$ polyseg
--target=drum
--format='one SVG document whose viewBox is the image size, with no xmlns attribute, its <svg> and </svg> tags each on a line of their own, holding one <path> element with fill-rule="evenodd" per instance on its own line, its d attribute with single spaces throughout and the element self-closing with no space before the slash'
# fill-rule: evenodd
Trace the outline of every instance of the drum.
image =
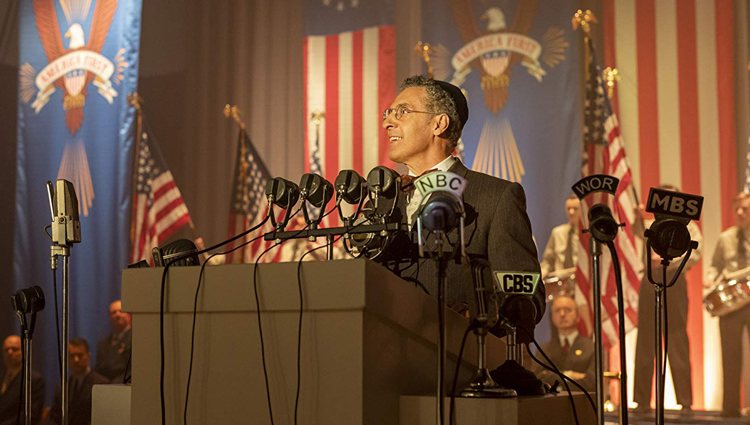
<svg viewBox="0 0 750 425">
<path fill-rule="evenodd" d="M 576 267 L 560 270 L 552 272 L 542 280 L 545 286 L 546 299 L 549 304 L 559 295 L 565 295 L 573 297 L 575 293 L 575 275 Z"/>
<path fill-rule="evenodd" d="M 746 278 L 741 279 L 734 279 L 728 280 L 719 284 L 709 293 L 704 298 L 704 304 L 708 312 L 713 316 L 722 316 L 738 310 L 750 304 L 750 281 Z"/>
</svg>

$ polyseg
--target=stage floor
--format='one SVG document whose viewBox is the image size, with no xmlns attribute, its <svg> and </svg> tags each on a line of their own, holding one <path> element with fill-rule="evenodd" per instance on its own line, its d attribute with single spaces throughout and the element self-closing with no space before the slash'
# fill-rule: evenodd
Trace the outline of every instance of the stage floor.
<svg viewBox="0 0 750 425">
<path fill-rule="evenodd" d="M 720 412 L 712 411 L 694 411 L 688 415 L 681 414 L 681 411 L 671 410 L 665 411 L 665 424 L 710 424 L 743 425 L 750 424 L 750 417 L 735 417 L 729 418 L 721 416 Z M 629 423 L 635 425 L 654 424 L 654 413 L 644 414 L 630 412 L 629 417 Z M 606 424 L 619 424 L 618 416 L 609 412 L 605 417 Z"/>
</svg>

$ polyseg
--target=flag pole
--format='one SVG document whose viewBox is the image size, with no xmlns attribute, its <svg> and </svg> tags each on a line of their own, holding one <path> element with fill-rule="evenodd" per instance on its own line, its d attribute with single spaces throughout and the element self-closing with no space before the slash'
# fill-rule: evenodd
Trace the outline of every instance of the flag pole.
<svg viewBox="0 0 750 425">
<path fill-rule="evenodd" d="M 136 242 L 135 239 L 135 227 L 136 219 L 132 215 L 136 213 L 132 209 L 136 202 L 137 191 L 136 188 L 137 185 L 138 165 L 143 128 L 142 121 L 142 109 L 143 99 L 137 92 L 133 92 L 128 97 L 128 102 L 135 110 L 135 114 L 136 118 L 135 123 L 134 142 L 132 168 L 131 177 L 131 212 L 130 227 L 131 257 L 133 252 L 133 246 Z M 130 258 L 130 262 L 138 261 L 139 259 Z"/>
<path fill-rule="evenodd" d="M 604 397 L 603 368 L 603 338 L 601 306 L 601 284 L 600 267 L 601 245 L 597 239 L 591 236 L 589 247 L 592 258 L 592 282 L 593 295 L 592 300 L 594 313 L 595 369 L 596 413 L 596 424 L 604 425 Z M 579 8 L 572 19 L 572 26 L 574 30 L 581 28 L 584 42 L 584 81 L 590 81 L 590 74 L 589 65 L 593 59 L 589 48 L 591 24 L 597 22 L 596 18 L 590 10 L 583 11 Z M 584 149 L 588 148 L 584 142 Z"/>
</svg>

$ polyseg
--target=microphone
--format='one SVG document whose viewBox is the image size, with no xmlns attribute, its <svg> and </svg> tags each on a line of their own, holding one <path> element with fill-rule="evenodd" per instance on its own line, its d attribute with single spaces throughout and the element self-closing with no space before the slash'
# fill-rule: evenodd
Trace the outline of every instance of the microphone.
<svg viewBox="0 0 750 425">
<path fill-rule="evenodd" d="M 297 203 L 300 195 L 300 188 L 294 183 L 281 177 L 277 177 L 270 180 L 266 183 L 265 193 L 267 198 L 270 203 L 284 209 L 289 209 Z"/>
<path fill-rule="evenodd" d="M 661 257 L 668 260 L 680 257 L 684 254 L 691 248 L 695 249 L 699 246 L 697 242 L 691 240 L 691 236 L 687 227 L 687 224 L 678 219 L 659 217 L 644 234 L 646 238 L 648 238 L 652 249 Z"/>
<path fill-rule="evenodd" d="M 502 320 L 490 331 L 499 337 L 507 335 L 507 342 L 506 361 L 490 373 L 499 385 L 511 388 L 521 395 L 541 395 L 545 393 L 542 382 L 531 372 L 523 367 L 522 345 L 533 341 L 533 334 L 535 326 L 541 320 L 544 310 L 544 301 L 533 296 L 541 274 L 536 272 L 494 271 L 496 290 L 498 295 L 499 313 Z"/>
<path fill-rule="evenodd" d="M 315 229 L 323 217 L 325 207 L 331 199 L 333 195 L 333 187 L 331 183 L 318 174 L 306 173 L 301 177 L 300 184 L 300 194 L 303 201 L 302 208 L 305 221 L 311 228 Z M 309 203 L 318 209 L 318 214 L 316 218 L 311 218 L 308 208 Z"/>
<path fill-rule="evenodd" d="M 464 222 L 465 214 L 462 197 L 463 192 L 467 184 L 466 180 L 457 174 L 445 171 L 436 171 L 421 176 L 414 181 L 415 190 L 419 191 L 423 198 L 417 210 L 417 233 L 419 248 L 419 255 L 423 257 L 424 253 L 423 229 L 433 232 L 441 232 L 446 233 L 456 228 L 459 230 L 461 257 L 465 256 Z M 437 249 L 442 255 L 442 248 Z"/>
<path fill-rule="evenodd" d="M 699 220 L 704 197 L 661 188 L 650 188 L 646 211 L 654 213 L 656 221 L 646 230 L 645 235 L 654 251 L 667 261 L 682 256 L 691 248 L 696 249 L 698 245 L 697 241 L 692 241 L 687 225 L 692 220 Z"/>
<path fill-rule="evenodd" d="M 396 171 L 384 166 L 377 166 L 370 171 L 367 176 L 368 196 L 371 204 L 370 215 L 367 217 L 377 221 L 382 221 L 391 217 L 396 206 L 397 202 L 400 182 L 399 175 Z"/>
<path fill-rule="evenodd" d="M 153 247 L 152 254 L 154 261 L 156 267 L 164 267 L 171 261 L 179 257 L 180 259 L 174 262 L 171 266 L 187 266 L 200 265 L 200 261 L 196 253 L 197 248 L 193 241 L 186 239 L 178 239 L 167 244 L 161 248 L 157 247 Z"/>
<path fill-rule="evenodd" d="M 11 296 L 12 307 L 17 311 L 25 314 L 38 312 L 44 309 L 45 305 L 45 299 L 43 291 L 39 286 L 36 285 L 29 288 L 18 290 L 15 294 Z"/>
<path fill-rule="evenodd" d="M 488 292 L 494 295 L 493 287 L 491 283 L 491 266 L 487 259 L 479 257 L 471 257 L 470 261 L 472 272 L 472 278 L 477 306 L 476 319 L 481 326 L 490 327 L 494 326 L 498 319 L 497 301 L 496 296 L 488 297 Z M 494 308 L 491 308 L 490 301 L 494 304 Z M 490 273 L 490 276 L 485 276 Z"/>
<path fill-rule="evenodd" d="M 318 208 L 324 208 L 332 198 L 333 194 L 333 187 L 331 183 L 318 174 L 306 173 L 301 178 L 299 187 L 301 198 Z"/>
<path fill-rule="evenodd" d="M 335 180 L 334 184 L 336 191 L 337 201 L 343 201 L 352 205 L 358 205 L 364 197 L 367 185 L 367 181 L 354 170 L 341 170 Z"/>
<path fill-rule="evenodd" d="M 471 257 L 470 261 L 477 304 L 476 316 L 472 324 L 474 333 L 477 337 L 478 347 L 477 369 L 472 380 L 464 388 L 460 393 L 461 397 L 484 398 L 513 397 L 518 396 L 515 390 L 498 385 L 492 377 L 486 363 L 486 337 L 488 330 L 498 321 L 497 308 L 491 309 L 490 301 L 495 301 L 495 297 L 488 297 L 487 292 L 492 292 L 491 276 L 485 276 L 491 273 L 491 268 L 487 259 L 480 257 Z"/>
<path fill-rule="evenodd" d="M 279 176 L 267 181 L 265 191 L 266 197 L 269 204 L 269 215 L 273 226 L 275 230 L 283 230 L 288 223 L 290 218 L 288 213 L 284 215 L 281 221 L 277 222 L 274 210 L 272 206 L 275 205 L 282 209 L 287 211 L 295 205 L 299 199 L 300 195 L 300 188 L 294 183 Z"/>
<path fill-rule="evenodd" d="M 601 243 L 607 243 L 613 241 L 617 235 L 619 225 L 615 220 L 610 209 L 607 205 L 599 203 L 592 206 L 588 213 L 589 223 L 589 231 L 596 240 Z"/>
<path fill-rule="evenodd" d="M 535 290 L 539 282 L 540 273 L 534 272 L 494 271 L 496 290 L 498 296 L 499 314 L 505 320 L 504 327 L 510 326 L 525 330 L 517 334 L 517 342 L 528 343 L 532 342 L 535 326 L 541 321 L 545 306 L 539 298 L 534 296 Z M 492 331 L 495 335 L 504 336 L 507 330 L 500 326 L 496 326 Z"/>
<path fill-rule="evenodd" d="M 11 303 L 21 324 L 21 327 L 24 332 L 24 339 L 27 335 L 30 339 L 34 332 L 37 312 L 42 311 L 45 306 L 45 297 L 43 291 L 40 286 L 35 285 L 29 288 L 18 290 L 15 294 L 11 296 Z M 31 315 L 27 328 L 26 316 L 29 312 Z"/>
<path fill-rule="evenodd" d="M 78 209 L 78 203 L 73 183 L 64 179 L 58 179 L 54 187 L 51 181 L 47 181 L 47 189 L 52 221 L 51 225 L 52 231 L 52 241 L 57 244 L 63 246 L 81 242 L 81 227 Z"/>
</svg>

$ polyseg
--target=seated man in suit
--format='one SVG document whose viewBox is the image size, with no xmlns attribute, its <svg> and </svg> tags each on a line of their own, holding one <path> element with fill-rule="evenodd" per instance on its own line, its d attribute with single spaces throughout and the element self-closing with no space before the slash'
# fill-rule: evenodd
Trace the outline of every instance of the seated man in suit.
<svg viewBox="0 0 750 425">
<path fill-rule="evenodd" d="M 469 115 L 467 101 L 459 88 L 449 83 L 422 76 L 408 77 L 402 84 L 400 92 L 383 115 L 383 125 L 389 137 L 388 155 L 391 161 L 406 165 L 411 176 L 418 176 L 429 170 L 449 171 L 458 175 L 468 181 L 462 196 L 466 213 L 465 226 L 466 251 L 469 255 L 487 258 L 493 271 L 540 272 L 536 247 L 533 241 L 530 221 L 526 212 L 526 200 L 524 190 L 520 184 L 470 170 L 453 154 Z M 458 312 L 475 311 L 475 296 L 470 267 L 449 261 L 446 272 L 448 283 L 446 298 L 447 305 Z M 420 282 L 429 293 L 437 295 L 437 265 L 432 259 L 420 259 L 401 271 L 400 276 L 408 280 Z M 545 307 L 544 286 L 538 283 L 534 294 L 529 321 L 537 320 L 519 331 L 519 338 L 530 338 L 534 325 L 540 319 Z M 413 224 L 422 199 L 418 192 L 414 190 L 400 208 L 404 223 Z M 447 234 L 454 248 L 459 237 L 455 229 Z"/>
<path fill-rule="evenodd" d="M 22 365 L 22 355 L 21 338 L 17 335 L 10 335 L 3 341 L 3 359 L 4 369 L 0 383 L 0 425 L 8 425 L 15 424 L 20 411 L 20 423 L 24 423 L 23 406 L 19 406 L 23 378 L 21 373 Z M 44 395 L 44 381 L 39 373 L 32 372 L 32 383 L 31 413 L 32 424 L 38 424 L 41 417 Z"/>
<path fill-rule="evenodd" d="M 555 297 L 551 306 L 551 319 L 556 331 L 551 340 L 542 346 L 543 350 L 561 372 L 576 381 L 588 391 L 594 391 L 595 387 L 594 343 L 591 339 L 579 334 L 578 329 L 579 315 L 575 300 L 568 295 L 561 294 Z M 540 377 L 546 382 L 550 384 L 559 379 L 557 375 L 546 370 L 540 370 Z"/>
<path fill-rule="evenodd" d="M 90 355 L 88 342 L 82 338 L 73 338 L 68 345 L 68 351 L 70 371 L 68 387 L 69 404 L 68 425 L 87 425 L 91 424 L 92 392 L 93 385 L 110 383 L 108 379 L 94 371 L 90 367 Z M 55 403 L 50 416 L 50 424 L 61 424 L 61 394 L 58 386 L 55 399 Z"/>
</svg>

